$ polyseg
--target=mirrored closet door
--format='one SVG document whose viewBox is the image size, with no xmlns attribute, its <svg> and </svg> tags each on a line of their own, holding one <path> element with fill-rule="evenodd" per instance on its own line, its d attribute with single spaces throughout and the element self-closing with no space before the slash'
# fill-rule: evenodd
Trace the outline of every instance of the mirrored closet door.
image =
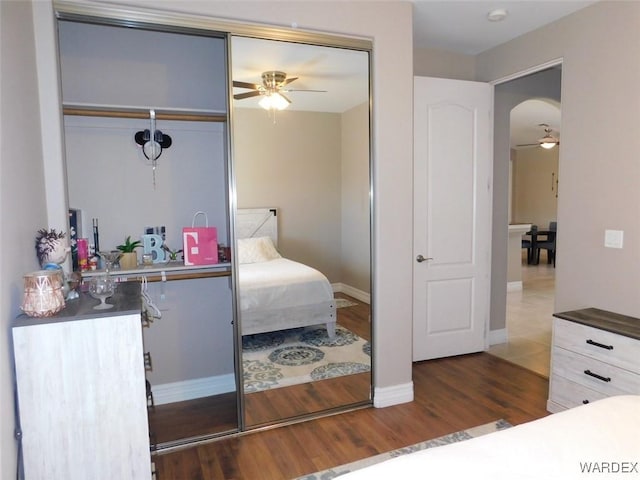
<svg viewBox="0 0 640 480">
<path fill-rule="evenodd" d="M 243 376 L 244 426 L 249 428 L 371 402 L 371 381 L 370 148 L 370 80 L 368 51 L 292 42 L 233 36 L 231 40 L 232 85 L 232 147 L 237 206 L 235 217 L 237 276 L 237 311 L 241 333 L 241 361 Z"/>
</svg>

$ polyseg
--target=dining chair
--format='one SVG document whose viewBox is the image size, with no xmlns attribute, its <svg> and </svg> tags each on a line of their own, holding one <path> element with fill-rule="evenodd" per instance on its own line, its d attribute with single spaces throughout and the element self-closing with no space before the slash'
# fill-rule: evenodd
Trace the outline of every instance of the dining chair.
<svg viewBox="0 0 640 480">
<path fill-rule="evenodd" d="M 544 241 L 537 241 L 535 247 L 535 263 L 538 264 L 540 259 L 540 250 L 546 250 L 547 254 L 547 263 L 549 264 L 553 263 L 554 269 L 556 264 L 556 248 L 557 226 L 557 222 L 553 221 L 554 222 L 550 222 L 549 227 L 547 234 L 547 239 Z"/>
<path fill-rule="evenodd" d="M 538 226 L 533 224 L 530 231 L 525 234 L 530 236 L 530 238 L 522 238 L 522 248 L 527 250 L 527 263 L 530 264 L 533 262 L 534 253 L 534 243 L 535 245 L 534 237 L 535 235 L 532 236 L 531 234 L 537 232 Z"/>
</svg>

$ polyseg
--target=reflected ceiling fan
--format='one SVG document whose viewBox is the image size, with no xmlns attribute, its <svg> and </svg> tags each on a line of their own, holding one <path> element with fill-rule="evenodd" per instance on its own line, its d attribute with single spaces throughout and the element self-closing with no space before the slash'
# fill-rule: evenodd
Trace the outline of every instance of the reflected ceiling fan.
<svg viewBox="0 0 640 480">
<path fill-rule="evenodd" d="M 287 73 L 280 71 L 267 71 L 262 73 L 262 84 L 258 84 L 239 81 L 233 81 L 233 86 L 239 88 L 244 88 L 252 91 L 236 94 L 234 94 L 234 99 L 239 100 L 260 96 L 265 97 L 258 103 L 264 108 L 268 110 L 274 109 L 281 110 L 287 107 L 292 102 L 284 93 L 301 91 L 308 92 L 327 92 L 323 90 L 295 89 L 286 88 L 290 83 L 298 79 L 298 77 L 287 77 Z"/>
<path fill-rule="evenodd" d="M 544 127 L 545 136 L 539 139 L 537 143 L 527 144 L 520 144 L 516 146 L 518 147 L 539 146 L 546 149 L 550 149 L 554 147 L 560 143 L 559 138 L 553 135 L 551 129 L 548 124 L 541 123 L 537 126 Z"/>
</svg>

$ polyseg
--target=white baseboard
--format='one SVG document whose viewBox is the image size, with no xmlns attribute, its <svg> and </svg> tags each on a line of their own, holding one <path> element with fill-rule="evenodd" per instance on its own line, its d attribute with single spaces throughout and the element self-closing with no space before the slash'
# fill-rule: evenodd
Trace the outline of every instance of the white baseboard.
<svg viewBox="0 0 640 480">
<path fill-rule="evenodd" d="M 378 387 L 374 388 L 374 407 L 381 408 L 410 402 L 414 400 L 414 396 L 413 381 L 405 384 L 379 388 Z"/>
<path fill-rule="evenodd" d="M 236 391 L 235 380 L 235 375 L 231 374 L 224 375 L 194 379 L 164 384 L 152 385 L 152 391 L 155 405 L 160 405 L 183 401 Z"/>
<path fill-rule="evenodd" d="M 361 290 L 355 288 L 351 286 L 341 283 L 335 283 L 331 285 L 334 293 L 343 293 L 352 297 L 366 304 L 370 304 L 370 294 Z"/>
<path fill-rule="evenodd" d="M 493 330 L 489 331 L 489 345 L 493 345 L 505 343 L 508 341 L 508 336 L 506 327 L 505 329 Z"/>
<path fill-rule="evenodd" d="M 508 282 L 507 285 L 507 292 L 518 291 L 522 291 L 523 289 L 523 282 L 521 281 L 514 281 L 512 282 Z"/>
</svg>

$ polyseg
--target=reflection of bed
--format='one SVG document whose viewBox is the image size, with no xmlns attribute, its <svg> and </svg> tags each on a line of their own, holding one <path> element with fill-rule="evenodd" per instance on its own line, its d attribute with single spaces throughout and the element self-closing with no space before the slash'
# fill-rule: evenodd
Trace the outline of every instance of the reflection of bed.
<svg viewBox="0 0 640 480">
<path fill-rule="evenodd" d="M 394 478 L 411 479 L 443 478 L 504 480 L 523 479 L 560 479 L 564 480 L 594 478 L 621 478 L 621 473 L 630 473 L 635 479 L 640 473 L 640 396 L 619 396 L 608 398 L 562 412 L 525 424 L 476 438 L 440 447 L 424 450 L 406 455 L 341 476 L 345 480 L 373 480 Z"/>
<path fill-rule="evenodd" d="M 325 324 L 330 338 L 335 335 L 336 314 L 332 288 L 327 278 L 320 272 L 306 265 L 281 257 L 275 247 L 277 236 L 275 209 L 239 209 L 237 217 L 238 247 L 239 301 L 242 335 L 254 334 L 312 325 Z"/>
</svg>

